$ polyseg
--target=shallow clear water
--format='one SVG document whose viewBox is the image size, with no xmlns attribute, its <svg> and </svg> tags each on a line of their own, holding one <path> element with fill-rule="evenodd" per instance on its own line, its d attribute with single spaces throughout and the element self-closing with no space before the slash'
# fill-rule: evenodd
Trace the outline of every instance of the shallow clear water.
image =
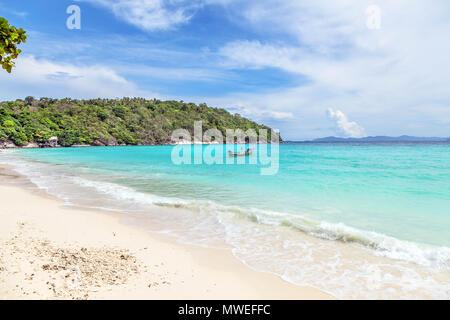
<svg viewBox="0 0 450 320">
<path fill-rule="evenodd" d="M 254 268 L 274 272 L 295 283 L 311 285 L 326 290 L 339 297 L 381 298 L 386 297 L 421 297 L 450 298 L 450 143 L 300 143 L 280 145 L 279 170 L 276 175 L 260 175 L 262 165 L 174 165 L 171 160 L 172 146 L 71 148 L 21 150 L 2 154 L 1 161 L 13 162 L 38 185 L 74 204 L 128 211 L 141 225 L 150 225 L 145 220 L 151 221 L 163 231 L 175 234 L 182 240 L 207 245 L 213 245 L 222 242 L 232 246 L 236 256 Z M 158 215 L 151 209 L 154 205 L 186 209 L 172 214 Z"/>
</svg>

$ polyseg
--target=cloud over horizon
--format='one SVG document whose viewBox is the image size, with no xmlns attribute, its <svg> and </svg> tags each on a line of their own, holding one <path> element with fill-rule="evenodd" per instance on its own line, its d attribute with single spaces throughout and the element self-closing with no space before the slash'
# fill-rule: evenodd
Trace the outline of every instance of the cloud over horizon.
<svg viewBox="0 0 450 320">
<path fill-rule="evenodd" d="M 296 88 L 279 89 L 278 93 L 262 93 L 265 97 L 251 97 L 247 94 L 235 95 L 240 99 L 259 99 L 261 107 L 282 112 L 292 112 L 296 118 L 303 120 L 296 132 L 293 125 L 289 135 L 298 134 L 305 122 L 322 126 L 322 131 L 326 134 L 325 123 L 320 118 L 329 105 L 347 105 L 345 112 L 367 120 L 366 130 L 372 134 L 398 135 L 407 133 L 419 135 L 448 135 L 449 130 L 436 115 L 448 120 L 450 116 L 450 98 L 448 82 L 450 75 L 450 42 L 446 41 L 450 32 L 450 23 L 443 12 L 449 12 L 450 4 L 445 1 L 435 1 L 433 5 L 416 0 L 395 2 L 382 0 L 377 3 L 381 10 L 381 28 L 373 31 L 366 26 L 366 8 L 373 3 L 366 1 L 357 2 L 345 1 L 328 2 L 324 0 L 310 1 L 280 1 L 276 7 L 270 5 L 271 1 L 262 0 L 257 2 L 251 1 L 242 9 L 242 15 L 255 29 L 269 34 L 284 35 L 285 39 L 279 36 L 275 39 L 241 39 L 228 42 L 218 50 L 227 67 L 251 70 L 275 68 L 307 80 Z"/>
<path fill-rule="evenodd" d="M 339 134 L 338 136 L 354 138 L 359 138 L 366 137 L 367 135 L 363 127 L 357 123 L 353 121 L 349 121 L 347 117 L 343 112 L 339 110 L 335 110 L 331 108 L 327 108 L 327 113 L 328 117 L 335 122 L 336 128 Z"/>
</svg>

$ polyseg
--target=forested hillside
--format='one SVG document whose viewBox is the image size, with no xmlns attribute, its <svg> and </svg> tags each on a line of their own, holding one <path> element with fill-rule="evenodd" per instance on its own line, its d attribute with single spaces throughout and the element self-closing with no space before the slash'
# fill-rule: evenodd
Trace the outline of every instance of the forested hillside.
<svg viewBox="0 0 450 320">
<path fill-rule="evenodd" d="M 170 143 L 171 134 L 173 130 L 180 128 L 187 129 L 193 134 L 193 123 L 197 120 L 203 120 L 203 130 L 217 128 L 225 135 L 225 130 L 240 128 L 244 130 L 251 129 L 270 129 L 266 126 L 260 125 L 237 114 L 232 114 L 223 109 L 208 107 L 205 103 L 200 105 L 175 101 L 146 100 L 142 98 L 100 99 L 87 100 L 39 98 L 28 97 L 24 100 L 0 102 L 0 141 L 10 141 L 19 146 L 23 146 L 29 143 L 45 144 L 52 137 L 57 137 L 60 146 L 69 146 L 82 144 L 97 145 L 149 145 Z"/>
</svg>

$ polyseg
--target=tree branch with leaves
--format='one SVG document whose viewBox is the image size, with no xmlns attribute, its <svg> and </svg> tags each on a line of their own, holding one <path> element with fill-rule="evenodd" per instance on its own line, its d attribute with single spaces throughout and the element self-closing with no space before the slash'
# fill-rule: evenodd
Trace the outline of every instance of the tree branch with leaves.
<svg viewBox="0 0 450 320">
<path fill-rule="evenodd" d="M 15 65 L 14 61 L 22 51 L 16 47 L 21 43 L 26 42 L 27 37 L 26 31 L 21 28 L 19 29 L 9 24 L 8 20 L 0 16 L 0 64 L 9 74 Z"/>
</svg>

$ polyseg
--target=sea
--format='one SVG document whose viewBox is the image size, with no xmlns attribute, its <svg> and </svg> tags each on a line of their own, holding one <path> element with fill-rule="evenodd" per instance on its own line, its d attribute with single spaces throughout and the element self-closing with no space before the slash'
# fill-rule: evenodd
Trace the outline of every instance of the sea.
<svg viewBox="0 0 450 320">
<path fill-rule="evenodd" d="M 196 152 L 211 153 L 211 146 L 184 146 L 184 151 L 193 161 L 173 161 L 181 152 L 174 146 L 139 146 L 27 149 L 8 150 L 0 153 L 0 163 L 11 164 L 37 187 L 64 200 L 66 205 L 99 209 L 112 214 L 122 214 L 125 222 L 144 230 L 165 234 L 181 242 L 200 246 L 230 248 L 235 256 L 250 268 L 275 274 L 294 284 L 317 288 L 341 299 L 450 299 L 450 142 L 398 142 L 322 143 L 305 142 L 301 143 L 283 143 L 270 153 L 272 163 L 258 161 L 263 145 L 252 146 L 255 150 L 252 156 L 229 158 L 228 149 L 237 152 L 251 147 L 242 145 L 217 145 L 213 155 L 225 161 L 194 161 Z M 269 174 L 263 174 L 263 168 L 277 165 Z M 264 145 L 270 151 L 272 145 Z"/>
</svg>

